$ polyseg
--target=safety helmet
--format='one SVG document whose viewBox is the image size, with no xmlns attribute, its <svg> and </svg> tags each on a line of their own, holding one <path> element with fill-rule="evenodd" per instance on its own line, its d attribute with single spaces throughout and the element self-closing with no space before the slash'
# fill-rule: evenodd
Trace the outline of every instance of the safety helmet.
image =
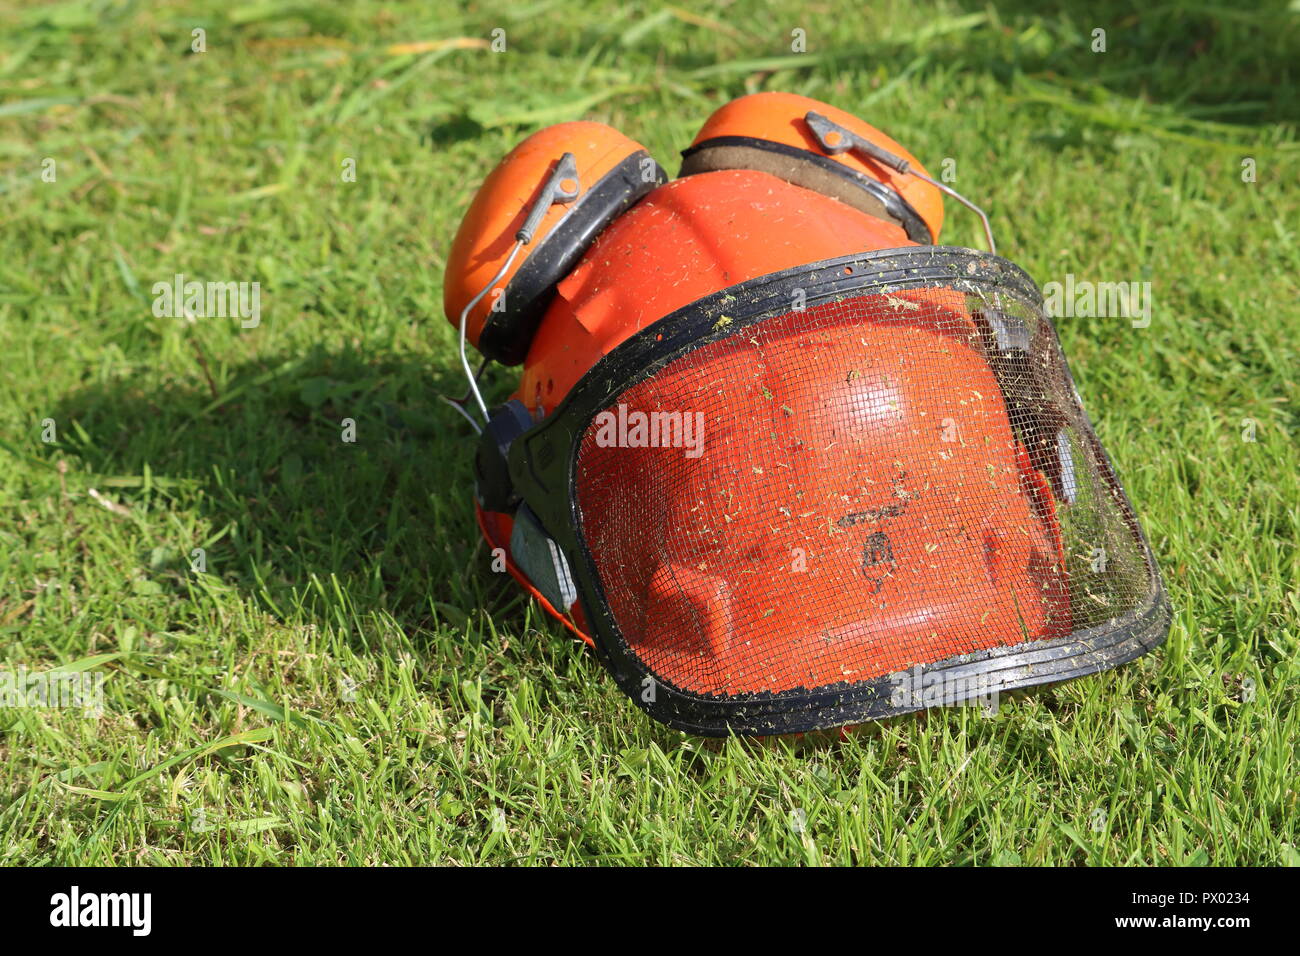
<svg viewBox="0 0 1300 956">
<path fill-rule="evenodd" d="M 490 174 L 465 217 L 448 258 L 444 305 L 461 334 L 461 357 L 483 425 L 475 458 L 476 511 L 483 535 L 540 605 L 591 645 L 623 690 L 655 719 L 700 735 L 789 733 L 843 725 L 1093 673 L 1132 659 L 1163 641 L 1169 617 L 1158 569 L 1129 502 L 1083 410 L 1039 289 L 1022 270 L 996 254 L 984 212 L 927 173 L 899 144 L 857 118 L 807 97 L 765 92 L 734 100 L 707 120 L 671 182 L 643 147 L 600 123 L 564 123 L 528 137 Z M 524 366 L 513 397 L 489 411 L 464 351 L 467 339 L 491 360 Z M 990 252 L 938 245 L 945 194 L 973 209 L 983 221 Z"/>
</svg>

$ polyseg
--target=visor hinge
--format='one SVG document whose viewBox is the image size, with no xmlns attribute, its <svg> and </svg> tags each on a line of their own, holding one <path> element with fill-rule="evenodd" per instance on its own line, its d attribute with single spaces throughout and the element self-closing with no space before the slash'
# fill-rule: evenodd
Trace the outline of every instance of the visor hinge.
<svg viewBox="0 0 1300 956">
<path fill-rule="evenodd" d="M 508 467 L 508 454 L 511 443 L 534 426 L 532 416 L 521 401 L 512 399 L 495 410 L 480 436 L 475 459 L 476 494 L 484 510 L 501 513 L 511 513 L 521 500 L 513 486 Z"/>
</svg>

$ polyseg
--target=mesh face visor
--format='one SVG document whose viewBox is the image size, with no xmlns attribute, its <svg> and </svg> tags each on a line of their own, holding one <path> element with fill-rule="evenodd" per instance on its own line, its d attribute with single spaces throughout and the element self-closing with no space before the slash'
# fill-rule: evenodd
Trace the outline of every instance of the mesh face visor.
<svg viewBox="0 0 1300 956">
<path fill-rule="evenodd" d="M 1081 405 L 1040 293 L 1026 274 L 1003 258 L 962 249 L 929 247 L 835 259 L 750 281 L 694 303 L 634 335 L 592 368 L 555 413 L 517 439 L 509 449 L 510 476 L 529 513 L 562 555 L 566 590 L 576 597 L 598 650 L 623 690 L 656 719 L 704 735 L 787 733 L 847 724 L 1100 671 L 1136 657 L 1163 641 L 1169 618 L 1159 574 L 1134 513 Z"/>
</svg>

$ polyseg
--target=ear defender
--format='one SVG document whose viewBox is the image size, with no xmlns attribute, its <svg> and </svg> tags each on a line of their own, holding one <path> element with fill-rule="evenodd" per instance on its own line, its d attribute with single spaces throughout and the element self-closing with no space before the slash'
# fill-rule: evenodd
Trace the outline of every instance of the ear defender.
<svg viewBox="0 0 1300 956">
<path fill-rule="evenodd" d="M 941 188 L 931 182 L 916 159 L 893 139 L 849 113 L 807 97 L 792 94 L 769 92 L 740 97 L 717 110 L 704 124 L 691 146 L 684 153 L 680 176 L 727 169 L 749 169 L 768 173 L 792 184 L 832 197 L 861 211 L 901 226 L 913 243 L 937 244 L 943 217 Z"/>
<path fill-rule="evenodd" d="M 556 287 L 600 233 L 614 219 L 667 179 L 666 173 L 639 144 L 606 125 L 594 122 L 573 122 L 547 127 L 524 140 L 487 176 L 466 213 L 448 255 L 444 287 L 444 308 L 449 321 L 458 326 L 464 318 L 467 339 L 487 358 L 512 366 L 522 362 Z"/>
</svg>

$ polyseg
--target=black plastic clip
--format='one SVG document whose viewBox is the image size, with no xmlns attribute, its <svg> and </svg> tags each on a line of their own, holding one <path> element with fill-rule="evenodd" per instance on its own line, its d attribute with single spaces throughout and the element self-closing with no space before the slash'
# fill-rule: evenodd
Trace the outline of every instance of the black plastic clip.
<svg viewBox="0 0 1300 956">
<path fill-rule="evenodd" d="M 516 399 L 512 399 L 495 410 L 480 436 L 475 461 L 476 490 L 479 501 L 485 510 L 502 513 L 511 513 L 520 500 L 513 487 L 507 463 L 509 449 L 514 440 L 534 426 L 533 418 L 523 403 Z"/>
</svg>

